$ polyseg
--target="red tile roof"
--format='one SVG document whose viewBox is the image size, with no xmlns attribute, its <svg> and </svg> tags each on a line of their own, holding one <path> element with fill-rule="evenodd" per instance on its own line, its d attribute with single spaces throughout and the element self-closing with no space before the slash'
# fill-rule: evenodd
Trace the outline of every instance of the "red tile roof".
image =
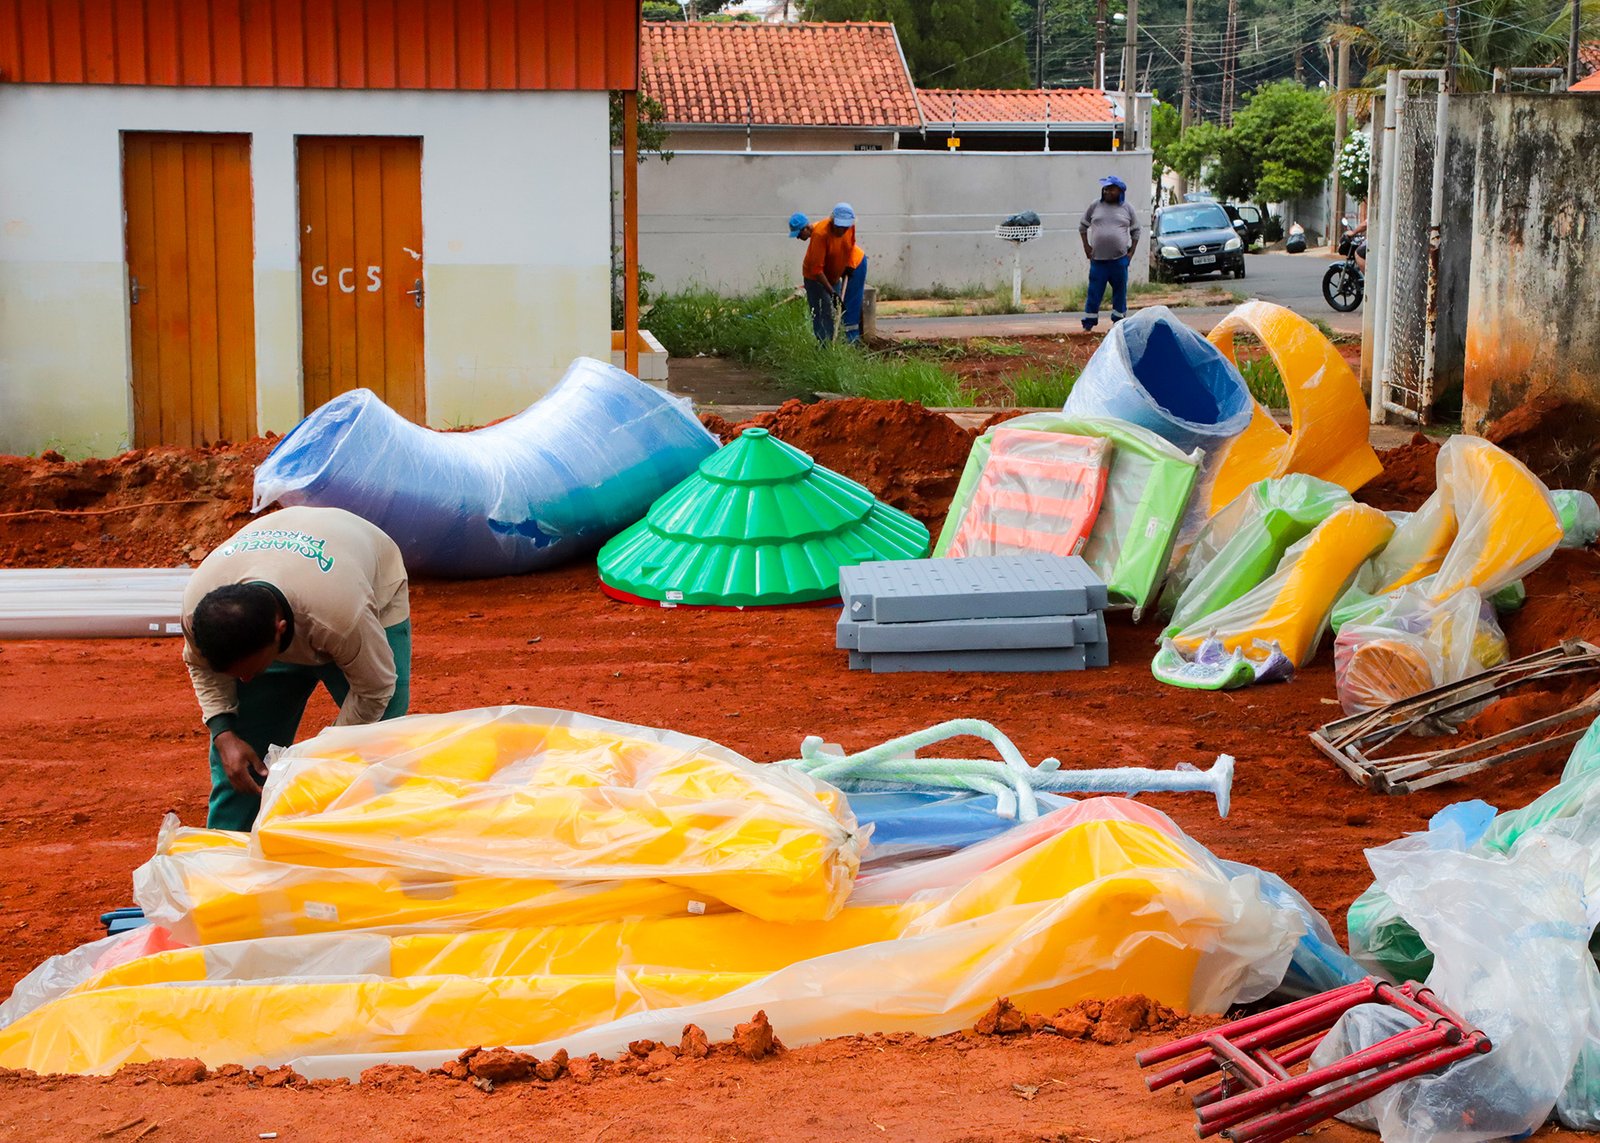
<svg viewBox="0 0 1600 1143">
<path fill-rule="evenodd" d="M 1597 71 L 1580 80 L 1567 90 L 1581 92 L 1600 92 L 1600 71 Z"/>
<path fill-rule="evenodd" d="M 917 95 L 926 124 L 931 128 L 954 120 L 957 124 L 1010 125 L 1042 128 L 1047 120 L 1052 124 L 1120 122 L 1120 113 L 1103 91 L 1085 88 L 1072 89 L 985 90 L 965 89 L 918 89 Z"/>
<path fill-rule="evenodd" d="M 744 125 L 747 119 L 756 126 L 836 126 L 920 128 L 915 91 L 892 23 L 817 23 L 771 24 L 691 22 L 644 23 L 641 44 L 641 89 L 665 105 L 667 123 Z"/>
<path fill-rule="evenodd" d="M 1579 48 L 1579 76 L 1587 76 L 1600 70 L 1600 40 L 1592 40 L 1580 43 Z M 1564 56 L 1557 66 L 1564 66 L 1566 62 Z"/>
</svg>

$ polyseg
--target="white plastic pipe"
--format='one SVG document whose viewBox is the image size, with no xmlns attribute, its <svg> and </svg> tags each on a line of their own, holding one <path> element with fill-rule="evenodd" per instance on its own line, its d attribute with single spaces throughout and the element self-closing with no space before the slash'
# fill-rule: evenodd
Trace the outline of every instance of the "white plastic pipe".
<svg viewBox="0 0 1600 1143">
<path fill-rule="evenodd" d="M 24 569 L 0 570 L 0 639 L 37 639 L 181 636 L 182 597 L 193 569 Z"/>
</svg>

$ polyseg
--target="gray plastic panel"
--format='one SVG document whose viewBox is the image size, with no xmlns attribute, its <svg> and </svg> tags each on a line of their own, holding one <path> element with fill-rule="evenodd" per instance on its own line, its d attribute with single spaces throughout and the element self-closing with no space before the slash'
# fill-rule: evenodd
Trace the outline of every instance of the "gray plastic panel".
<svg viewBox="0 0 1600 1143">
<path fill-rule="evenodd" d="M 889 623 L 947 620 L 1076 615 L 1103 610 L 1107 603 L 1106 589 L 1081 558 L 1030 554 L 1017 556 L 871 562 L 841 569 L 841 590 L 845 614 L 850 620 Z"/>
<path fill-rule="evenodd" d="M 1086 648 L 1082 646 L 1058 649 L 987 650 L 915 653 L 879 653 L 867 655 L 855 654 L 869 660 L 872 673 L 933 672 L 1038 672 L 1083 670 L 1086 665 Z"/>
<path fill-rule="evenodd" d="M 1103 643 L 1106 639 L 1104 619 L 1098 612 L 1085 615 L 932 621 L 919 623 L 899 623 L 853 622 L 842 615 L 836 629 L 836 647 L 870 652 L 901 652 L 1061 648 L 1087 643 Z"/>
</svg>

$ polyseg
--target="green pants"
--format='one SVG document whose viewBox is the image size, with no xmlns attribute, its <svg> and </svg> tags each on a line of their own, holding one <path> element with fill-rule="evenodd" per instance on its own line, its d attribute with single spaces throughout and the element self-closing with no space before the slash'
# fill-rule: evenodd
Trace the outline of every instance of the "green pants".
<svg viewBox="0 0 1600 1143">
<path fill-rule="evenodd" d="M 324 685 L 336 704 L 342 705 L 350 689 L 343 672 L 335 665 L 307 666 L 279 662 L 274 663 L 252 681 L 238 683 L 238 714 L 235 731 L 264 761 L 270 747 L 292 745 L 308 702 L 319 684 Z M 209 828 L 239 831 L 250 831 L 260 808 L 260 798 L 234 790 L 225 773 L 213 738 L 209 758 L 212 782 L 207 823 Z M 409 620 L 385 629 L 395 663 L 396 689 L 383 715 L 384 720 L 400 717 L 408 712 L 411 663 L 411 625 Z"/>
</svg>

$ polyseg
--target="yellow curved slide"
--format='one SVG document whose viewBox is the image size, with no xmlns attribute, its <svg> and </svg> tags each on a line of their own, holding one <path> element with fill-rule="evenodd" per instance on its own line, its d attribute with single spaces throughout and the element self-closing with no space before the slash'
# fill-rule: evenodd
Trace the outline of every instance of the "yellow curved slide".
<svg viewBox="0 0 1600 1143">
<path fill-rule="evenodd" d="M 1395 527 L 1383 513 L 1369 506 L 1352 503 L 1338 509 L 1286 553 L 1274 574 L 1223 609 L 1198 618 L 1171 640 L 1185 655 L 1193 655 L 1207 638 L 1216 637 L 1229 652 L 1240 650 L 1250 659 L 1265 659 L 1275 645 L 1295 666 L 1303 665 L 1315 649 L 1335 601 L 1353 579 L 1360 565 L 1388 542 Z"/>
<path fill-rule="evenodd" d="M 1333 344 L 1311 322 L 1283 306 L 1254 299 L 1240 305 L 1215 326 L 1207 337 L 1231 361 L 1236 361 L 1234 341 L 1238 332 L 1254 335 L 1265 347 L 1283 380 L 1291 416 L 1291 431 L 1286 433 L 1258 403 L 1251 423 L 1230 447 L 1212 488 L 1212 512 L 1220 509 L 1258 480 L 1297 472 L 1314 476 L 1353 491 L 1379 475 L 1383 468 L 1369 442 L 1368 410 L 1358 379 Z"/>
<path fill-rule="evenodd" d="M 1240 889 L 1191 842 L 1132 818 L 1068 822 L 1022 851 L 953 886 L 913 893 L 898 903 L 847 907 L 832 919 L 784 925 L 737 913 L 469 933 L 387 937 L 362 932 L 272 939 L 158 953 L 104 971 L 0 1030 L 0 1066 L 48 1072 L 106 1072 L 131 1061 L 194 1056 L 206 1062 L 279 1063 L 301 1056 L 459 1049 L 476 1044 L 535 1044 L 635 1014 L 727 998 L 745 1014 L 763 1006 L 798 1039 L 879 1030 L 950 1031 L 969 1024 L 1000 994 L 1042 1012 L 1086 998 L 1141 992 L 1172 1006 L 1215 1011 L 1231 1002 L 1252 965 L 1286 959 L 1300 931 L 1253 894 Z"/>
</svg>

